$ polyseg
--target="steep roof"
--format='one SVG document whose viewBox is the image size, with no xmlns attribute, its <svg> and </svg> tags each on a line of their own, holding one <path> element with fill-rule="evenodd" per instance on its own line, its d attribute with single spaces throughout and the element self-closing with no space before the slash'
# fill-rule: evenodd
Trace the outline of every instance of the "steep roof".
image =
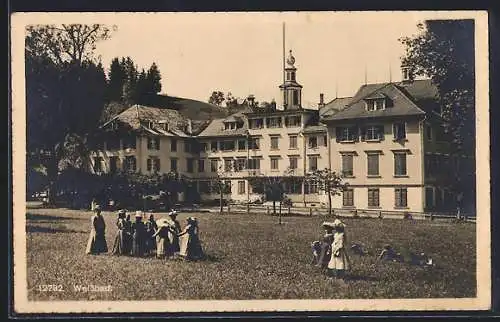
<svg viewBox="0 0 500 322">
<path fill-rule="evenodd" d="M 396 116 L 421 115 L 426 113 L 419 107 L 407 89 L 401 88 L 396 84 L 392 83 L 381 83 L 379 84 L 369 84 L 361 86 L 349 103 L 344 109 L 333 114 L 324 116 L 323 120 L 327 121 L 332 120 L 341 120 L 369 118 Z M 367 112 L 364 99 L 371 97 L 376 97 L 384 95 L 388 98 L 389 106 L 382 110 L 368 111 Z M 425 86 L 417 87 L 419 92 L 426 95 L 428 93 L 422 90 Z"/>
<path fill-rule="evenodd" d="M 319 115 L 322 116 L 326 116 L 331 115 L 343 109 L 348 105 L 352 98 L 353 97 L 344 97 L 340 98 L 336 98 L 329 102 L 319 109 Z"/>
<path fill-rule="evenodd" d="M 244 111 L 232 114 L 225 118 L 220 118 L 212 120 L 205 129 L 200 132 L 197 136 L 199 137 L 203 137 L 226 136 L 226 137 L 233 136 L 245 136 L 248 128 L 247 124 L 244 120 Z M 236 122 L 243 126 L 241 128 L 231 129 L 225 130 L 225 122 Z"/>
</svg>

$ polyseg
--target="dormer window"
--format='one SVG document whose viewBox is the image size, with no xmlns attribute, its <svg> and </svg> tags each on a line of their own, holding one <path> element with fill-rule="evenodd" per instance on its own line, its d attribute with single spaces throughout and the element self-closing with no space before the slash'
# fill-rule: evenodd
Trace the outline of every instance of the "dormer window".
<svg viewBox="0 0 500 322">
<path fill-rule="evenodd" d="M 384 98 L 378 98 L 376 99 L 366 99 L 366 107 L 367 111 L 371 111 L 382 110 L 386 108 L 386 99 Z"/>
<path fill-rule="evenodd" d="M 227 130 L 233 130 L 237 128 L 236 122 L 225 122 L 225 125 L 224 129 Z"/>
<path fill-rule="evenodd" d="M 153 121 L 148 121 L 147 126 L 148 124 L 148 128 L 153 129 L 155 125 L 155 122 Z"/>
<path fill-rule="evenodd" d="M 410 81 L 412 77 L 410 76 L 412 76 L 411 72 L 410 67 L 406 66 L 402 66 L 404 67 L 401 67 L 402 76 L 402 80 L 405 82 Z"/>
<path fill-rule="evenodd" d="M 159 121 L 158 123 L 160 128 L 165 131 L 168 131 L 169 130 L 169 126 L 167 122 L 168 121 Z"/>
<path fill-rule="evenodd" d="M 116 130 L 118 129 L 118 125 L 119 125 L 117 121 L 113 121 L 110 126 L 112 130 Z"/>
</svg>

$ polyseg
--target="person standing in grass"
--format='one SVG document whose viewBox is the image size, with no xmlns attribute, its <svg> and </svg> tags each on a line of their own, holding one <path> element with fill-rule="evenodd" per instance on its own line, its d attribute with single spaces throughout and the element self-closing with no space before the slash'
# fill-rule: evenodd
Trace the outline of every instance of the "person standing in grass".
<svg viewBox="0 0 500 322">
<path fill-rule="evenodd" d="M 156 257 L 160 259 L 167 258 L 165 257 L 170 257 L 172 255 L 170 251 L 170 242 L 169 240 L 170 228 L 168 224 L 163 222 L 158 226 L 158 228 L 154 234 L 152 238 L 156 238 Z"/>
<path fill-rule="evenodd" d="M 173 210 L 168 214 L 170 218 L 169 223 L 169 243 L 170 251 L 172 254 L 177 253 L 180 251 L 179 239 L 178 235 L 181 233 L 181 226 L 178 220 L 176 220 L 177 214 L 178 213 L 174 210 Z"/>
<path fill-rule="evenodd" d="M 136 257 L 142 257 L 144 254 L 145 246 L 145 242 L 146 232 L 144 223 L 142 221 L 142 212 L 136 210 L 135 221 L 132 225 L 133 234 L 132 255 Z"/>
<path fill-rule="evenodd" d="M 331 223 L 325 222 L 322 225 L 325 231 L 325 234 L 321 240 L 321 246 L 318 259 L 316 266 L 322 269 L 323 271 L 326 270 L 331 257 L 331 246 L 333 242 L 333 227 Z"/>
<path fill-rule="evenodd" d="M 146 235 L 145 242 L 146 252 L 148 252 L 148 254 L 153 254 L 156 248 L 156 243 L 154 235 L 158 227 L 154 219 L 153 213 L 152 215 L 151 213 L 148 220 L 145 224 Z"/>
<path fill-rule="evenodd" d="M 115 239 L 112 251 L 113 256 L 114 255 L 122 255 L 126 254 L 126 236 L 128 232 L 126 230 L 125 218 L 126 216 L 126 211 L 122 209 L 123 210 L 119 210 L 118 214 L 118 218 L 116 223 L 118 230 Z"/>
<path fill-rule="evenodd" d="M 345 247 L 346 243 L 345 224 L 338 219 L 336 219 L 333 223 L 334 230 L 332 247 L 332 251 L 331 258 L 328 264 L 329 275 L 338 278 L 344 278 L 346 273 L 350 268 L 350 261 Z"/>
<path fill-rule="evenodd" d="M 99 205 L 95 205 L 94 210 L 95 214 L 91 217 L 91 230 L 87 245 L 86 252 L 88 254 L 97 254 L 109 252 L 108 251 L 105 235 L 105 222 L 103 217 L 101 213 L 101 209 Z"/>
<path fill-rule="evenodd" d="M 130 255 L 131 254 L 133 239 L 133 235 L 132 224 L 130 216 L 130 214 L 127 214 L 124 223 L 124 254 Z"/>
<path fill-rule="evenodd" d="M 198 224 L 197 219 L 193 217 L 186 218 L 187 224 L 182 232 L 177 236 L 181 237 L 180 242 L 180 250 L 179 255 L 186 260 L 195 260 L 204 258 L 203 249 L 202 251 L 201 243 L 198 236 Z"/>
</svg>

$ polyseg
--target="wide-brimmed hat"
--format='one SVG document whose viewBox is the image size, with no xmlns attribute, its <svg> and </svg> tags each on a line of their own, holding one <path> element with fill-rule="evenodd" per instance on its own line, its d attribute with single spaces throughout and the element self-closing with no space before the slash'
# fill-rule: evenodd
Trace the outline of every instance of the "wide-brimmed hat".
<svg viewBox="0 0 500 322">
<path fill-rule="evenodd" d="M 142 218 L 143 216 L 143 215 L 142 211 L 139 210 L 135 212 L 135 217 L 138 218 Z"/>
<path fill-rule="evenodd" d="M 124 209 L 120 209 L 118 212 L 118 214 L 124 214 L 122 215 L 126 214 L 126 210 Z"/>
<path fill-rule="evenodd" d="M 176 216 L 179 214 L 174 210 L 173 210 L 167 214 L 169 215 L 167 216 L 173 217 L 171 216 Z"/>
<path fill-rule="evenodd" d="M 94 205 L 93 211 L 96 212 L 96 211 L 100 211 L 101 209 L 100 205 L 96 204 L 97 205 Z"/>
<path fill-rule="evenodd" d="M 347 226 L 340 220 L 338 219 L 335 219 L 333 223 L 333 225 L 334 229 L 336 227 L 343 227 Z"/>
<path fill-rule="evenodd" d="M 325 227 L 331 228 L 335 228 L 335 226 L 333 222 L 323 222 L 321 226 L 327 228 Z"/>
</svg>

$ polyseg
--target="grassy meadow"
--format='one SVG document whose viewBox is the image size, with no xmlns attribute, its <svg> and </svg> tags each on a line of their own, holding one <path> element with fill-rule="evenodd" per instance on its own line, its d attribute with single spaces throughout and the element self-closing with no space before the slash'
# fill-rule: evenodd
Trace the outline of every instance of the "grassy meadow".
<svg viewBox="0 0 500 322">
<path fill-rule="evenodd" d="M 156 300 L 223 299 L 241 300 L 258 299 L 294 299 L 419 298 L 476 297 L 476 268 L 475 225 L 470 223 L 454 223 L 443 221 L 418 221 L 383 219 L 345 219 L 348 243 L 362 243 L 369 254 L 364 257 L 350 253 L 352 267 L 350 277 L 345 283 L 328 279 L 310 264 L 311 257 L 310 242 L 319 239 L 323 232 L 319 224 L 325 219 L 320 217 L 284 217 L 282 226 L 277 224 L 278 218 L 262 214 L 217 214 L 213 213 L 181 214 L 177 217 L 184 227 L 186 216 L 193 215 L 199 219 L 200 238 L 208 260 L 197 262 L 148 258 L 118 257 L 110 254 L 86 255 L 85 250 L 90 228 L 90 212 L 64 209 L 27 208 L 27 250 L 28 300 Z M 406 247 L 415 252 L 424 252 L 433 258 L 436 267 L 411 266 L 403 263 L 377 262 L 376 257 L 385 243 L 391 243 L 395 248 Z M 111 252 L 116 231 L 114 213 L 105 212 L 107 245 Z M 74 285 L 89 285 L 112 286 L 111 292 L 75 292 Z M 42 291 L 39 286 L 49 284 L 61 285 L 63 292 Z M 159 213 L 154 215 L 158 219 L 167 215 Z"/>
</svg>

